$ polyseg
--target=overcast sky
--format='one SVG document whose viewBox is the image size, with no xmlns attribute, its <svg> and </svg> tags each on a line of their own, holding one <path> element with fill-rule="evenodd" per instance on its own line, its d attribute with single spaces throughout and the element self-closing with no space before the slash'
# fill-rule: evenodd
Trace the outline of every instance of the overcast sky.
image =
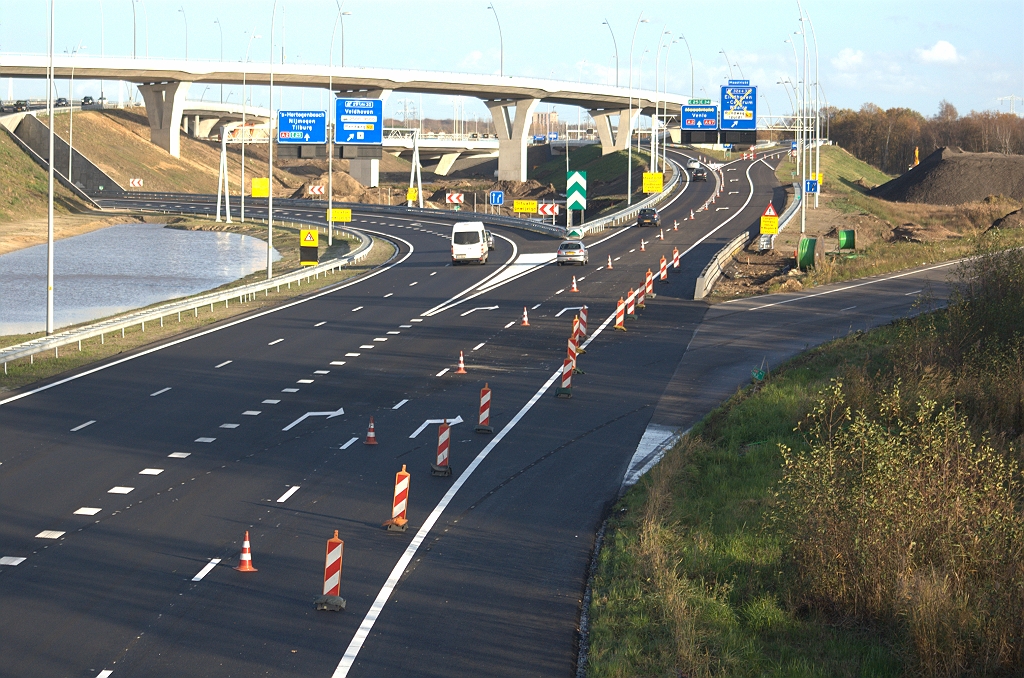
<svg viewBox="0 0 1024 678">
<path fill-rule="evenodd" d="M 652 90 L 660 36 L 664 38 L 658 85 L 686 95 L 691 91 L 690 62 L 683 34 L 692 50 L 694 94 L 715 93 L 732 71 L 759 86 L 759 114 L 788 112 L 791 105 L 780 79 L 797 79 L 792 39 L 802 55 L 803 41 L 796 0 L 684 0 L 632 2 L 593 0 L 494 0 L 504 37 L 505 74 L 614 84 L 615 50 L 606 18 L 618 44 L 619 81 L 624 87 L 629 81 L 630 43 L 641 10 L 648 23 L 639 24 L 633 51 L 633 84 Z M 820 81 L 831 105 L 856 108 L 869 101 L 885 108 L 902 105 L 932 116 L 944 98 L 963 112 L 1010 108 L 996 98 L 1024 94 L 1024 2 L 997 0 L 804 0 L 803 5 L 817 33 Z M 188 23 L 188 59 L 218 60 L 223 29 L 223 59 L 241 62 L 251 31 L 262 36 L 253 42 L 252 60 L 268 60 L 272 0 L 56 0 L 56 52 L 81 48 L 85 54 L 132 55 L 133 5 L 136 11 L 136 51 L 141 56 L 185 58 L 185 22 Z M 345 0 L 345 65 L 498 74 L 500 57 L 498 29 L 487 0 L 458 1 Z M 328 64 L 332 29 L 338 9 L 335 0 L 278 0 L 274 55 L 278 61 L 283 46 L 287 62 Z M 47 0 L 0 0 L 0 48 L 1 52 L 45 53 Z M 321 91 L 285 92 L 285 107 L 319 108 L 327 102 Z M 452 105 L 445 97 L 425 97 L 422 104 L 428 116 L 451 117 Z M 14 81 L 14 97 L 42 96 L 40 82 Z M 219 87 L 193 86 L 188 98 L 219 98 Z M 76 82 L 76 96 L 99 93 L 98 83 Z M 468 116 L 487 116 L 484 105 L 472 100 L 465 105 Z M 341 30 L 335 41 L 335 64 L 341 65 Z M 388 115 L 396 110 L 402 96 L 396 93 L 387 104 Z M 266 104 L 266 89 L 254 93 L 254 104 Z M 809 24 L 806 37 L 812 65 L 814 50 Z M 116 86 L 107 85 L 107 97 L 116 102 Z M 0 83 L 0 97 L 8 98 L 7 80 Z M 239 92 L 224 88 L 231 101 L 239 101 Z M 559 109 L 573 119 L 575 109 Z"/>
</svg>

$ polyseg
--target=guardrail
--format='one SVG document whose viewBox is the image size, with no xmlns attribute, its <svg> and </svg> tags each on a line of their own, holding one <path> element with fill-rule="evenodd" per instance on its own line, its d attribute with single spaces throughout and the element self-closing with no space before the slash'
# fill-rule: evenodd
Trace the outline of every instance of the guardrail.
<svg viewBox="0 0 1024 678">
<path fill-rule="evenodd" d="M 122 315 L 103 321 L 38 338 L 0 350 L 0 357 L 6 375 L 8 362 L 24 358 L 31 358 L 38 353 L 52 351 L 59 358 L 59 347 L 79 342 L 99 336 L 103 342 L 105 335 L 119 331 L 124 335 L 124 329 L 139 325 L 144 333 L 146 323 L 157 321 L 163 326 L 163 319 L 169 316 L 191 311 L 198 317 L 198 308 L 223 303 L 227 308 L 231 300 L 238 299 L 239 303 L 263 290 L 266 296 L 272 288 L 290 287 L 294 283 L 301 286 L 303 280 L 315 279 L 361 260 L 367 256 L 372 245 L 372 237 L 355 230 L 337 229 L 357 237 L 360 241 L 359 246 L 349 254 L 306 269 L 297 271 L 268 280 L 248 284 L 222 291 L 201 295 Z M 302 220 L 293 220 L 300 224 Z"/>
<path fill-rule="evenodd" d="M 601 232 L 607 228 L 622 224 L 635 218 L 641 209 L 653 207 L 670 196 L 681 180 L 684 173 L 676 162 L 666 157 L 667 162 L 673 167 L 673 178 L 661 193 L 654 194 L 635 204 L 614 214 L 603 217 L 581 226 L 585 235 Z"/>
<path fill-rule="evenodd" d="M 782 232 L 783 230 L 793 218 L 800 207 L 800 204 L 803 198 L 803 194 L 799 183 L 793 183 L 794 191 L 794 200 L 787 208 L 779 218 L 779 226 L 778 231 Z"/>
<path fill-rule="evenodd" d="M 746 246 L 752 237 L 748 230 L 738 235 L 719 251 L 703 270 L 696 281 L 694 299 L 699 300 L 706 297 L 722 274 L 724 269 L 724 264 L 739 250 Z"/>
</svg>

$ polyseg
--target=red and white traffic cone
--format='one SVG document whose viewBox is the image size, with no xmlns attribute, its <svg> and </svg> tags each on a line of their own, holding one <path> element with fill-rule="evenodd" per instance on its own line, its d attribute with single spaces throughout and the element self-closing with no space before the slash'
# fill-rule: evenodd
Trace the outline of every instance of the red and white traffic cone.
<svg viewBox="0 0 1024 678">
<path fill-rule="evenodd" d="M 641 240 L 641 244 L 640 249 L 641 252 L 645 252 L 645 242 L 642 238 Z"/>
<path fill-rule="evenodd" d="M 663 241 L 664 239 L 664 234 L 663 229 L 660 229 L 659 232 L 659 239 Z"/>
<path fill-rule="evenodd" d="M 641 285 L 637 291 L 637 297 L 636 308 L 642 310 L 646 308 L 645 301 L 646 296 L 645 291 L 645 286 Z"/>
<path fill-rule="evenodd" d="M 625 302 L 621 296 L 617 303 L 616 312 L 616 320 L 613 329 L 623 331 L 627 331 L 627 329 L 624 325 L 625 313 Z"/>
<path fill-rule="evenodd" d="M 690 219 L 691 221 L 695 219 L 694 211 L 691 208 L 690 213 Z"/>
<path fill-rule="evenodd" d="M 580 310 L 579 317 L 579 335 L 583 337 L 588 337 L 587 328 L 588 308 L 585 304 Z"/>
<path fill-rule="evenodd" d="M 464 356 L 463 351 L 460 350 L 459 362 L 458 363 L 458 368 L 454 374 L 467 374 L 467 371 L 465 369 Z"/>
<path fill-rule="evenodd" d="M 674 231 L 678 231 L 678 220 L 674 220 L 673 229 Z M 691 211 L 691 216 L 692 214 L 692 209 Z"/>
<path fill-rule="evenodd" d="M 524 327 L 529 327 L 530 325 L 528 319 L 527 309 L 524 305 L 523 312 L 523 316 L 520 324 Z"/>
<path fill-rule="evenodd" d="M 340 582 L 342 574 L 342 566 L 344 546 L 344 542 L 338 537 L 338 530 L 334 530 L 334 536 L 327 541 L 324 574 L 323 594 L 313 602 L 317 610 L 342 611 L 346 608 L 346 601 L 340 597 Z"/>
<path fill-rule="evenodd" d="M 636 292 L 630 287 L 626 302 L 626 317 L 630 319 L 636 319 Z"/>
<path fill-rule="evenodd" d="M 255 572 L 258 570 L 252 566 L 251 548 L 248 531 L 246 529 L 244 538 L 238 566 L 233 569 L 243 572 Z"/>
<path fill-rule="evenodd" d="M 376 439 L 374 420 L 372 416 L 371 416 L 368 428 L 366 439 L 364 440 L 364 444 L 369 445 L 377 445 L 378 443 Z"/>
<path fill-rule="evenodd" d="M 569 291 L 572 293 L 579 293 L 580 290 L 578 288 L 576 278 L 574 275 L 572 278 L 572 285 Z"/>
<path fill-rule="evenodd" d="M 673 247 L 673 260 L 672 264 L 673 268 L 678 269 L 680 265 L 680 254 L 677 247 Z"/>
<path fill-rule="evenodd" d="M 431 465 L 431 474 L 435 476 L 451 476 L 452 471 L 449 464 L 450 438 L 450 428 L 446 420 L 439 425 L 438 434 L 438 444 L 436 456 L 436 463 Z"/>
<path fill-rule="evenodd" d="M 407 517 L 407 512 L 410 480 L 410 474 L 406 471 L 406 467 L 404 464 L 401 470 L 396 474 L 393 503 L 392 518 L 382 525 L 390 531 L 406 531 L 408 522 Z"/>
<path fill-rule="evenodd" d="M 653 275 L 652 270 L 648 269 L 645 276 L 645 286 L 647 295 L 653 298 L 657 297 L 653 290 Z"/>
<path fill-rule="evenodd" d="M 660 260 L 660 271 L 659 278 L 662 283 L 668 283 L 667 260 L 663 255 Z"/>
<path fill-rule="evenodd" d="M 607 269 L 609 270 L 613 270 L 612 262 L 612 258 L 608 254 Z"/>
<path fill-rule="evenodd" d="M 491 405 L 491 390 L 486 382 L 485 385 L 481 390 L 480 395 L 479 413 L 478 424 L 474 430 L 478 433 L 493 433 L 493 428 L 489 421 Z"/>
<path fill-rule="evenodd" d="M 565 398 L 572 398 L 572 380 L 573 368 L 572 363 L 568 357 L 563 362 L 561 382 L 561 386 L 556 389 L 556 397 Z"/>
</svg>

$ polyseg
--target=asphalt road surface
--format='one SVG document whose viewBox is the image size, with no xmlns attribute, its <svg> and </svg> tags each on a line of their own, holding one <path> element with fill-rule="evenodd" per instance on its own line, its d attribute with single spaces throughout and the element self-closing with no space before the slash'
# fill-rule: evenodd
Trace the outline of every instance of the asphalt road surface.
<svg viewBox="0 0 1024 678">
<path fill-rule="evenodd" d="M 809 345 L 914 311 L 913 302 L 926 288 L 941 296 L 945 269 L 713 307 L 692 300 L 695 278 L 716 250 L 741 231 L 753 227 L 768 201 L 783 199 L 768 161 L 734 161 L 722 168 L 723 190 L 711 209 L 687 218 L 714 193 L 717 181 L 687 185 L 662 212 L 665 240 L 650 229 L 615 229 L 590 238 L 590 265 L 581 268 L 552 265 L 557 240 L 493 225 L 497 243 L 488 266 L 451 266 L 448 235 L 455 215 L 401 217 L 357 210 L 353 226 L 393 241 L 400 251 L 383 269 L 282 305 L 139 350 L 0 400 L 0 626 L 3 630 L 0 676 L 480 676 L 568 676 L 576 670 L 580 608 L 595 532 L 628 476 L 647 464 L 663 431 L 682 431 L 745 381 L 764 357 L 773 365 Z M 611 328 L 616 302 L 676 247 L 684 255 L 625 333 Z M 342 613 L 315 611 L 311 601 L 321 593 L 326 540 L 337 530 L 345 545 L 341 593 L 348 605 Z M 568 400 L 553 397 L 576 307 L 588 305 L 590 337 Z M 105 205 L 211 212 L 210 199 L 144 194 L 103 201 Z M 404 466 L 411 472 L 408 532 L 387 532 L 395 475 Z M 431 476 L 440 419 L 451 419 L 451 478 Z M 493 388 L 492 435 L 474 433 L 481 388 Z M 320 207 L 285 200 L 274 212 L 281 219 L 323 217 Z M 256 573 L 235 572 L 244 531 L 249 530 Z M 372 415 L 379 445 L 362 444 Z M 469 374 L 455 374 L 460 350 Z M 581 292 L 569 292 L 574 274 Z M 525 306 L 530 326 L 519 325 Z"/>
</svg>

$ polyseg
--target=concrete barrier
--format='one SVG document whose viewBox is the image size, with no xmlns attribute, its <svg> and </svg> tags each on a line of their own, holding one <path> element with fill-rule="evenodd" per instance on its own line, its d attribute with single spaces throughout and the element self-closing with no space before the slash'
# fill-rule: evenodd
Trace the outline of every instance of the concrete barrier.
<svg viewBox="0 0 1024 678">
<path fill-rule="evenodd" d="M 722 275 L 725 265 L 735 254 L 749 243 L 752 237 L 750 232 L 744 231 L 738 235 L 720 250 L 704 269 L 696 281 L 694 299 L 699 300 L 705 298 L 710 292 L 717 281 Z"/>
</svg>

